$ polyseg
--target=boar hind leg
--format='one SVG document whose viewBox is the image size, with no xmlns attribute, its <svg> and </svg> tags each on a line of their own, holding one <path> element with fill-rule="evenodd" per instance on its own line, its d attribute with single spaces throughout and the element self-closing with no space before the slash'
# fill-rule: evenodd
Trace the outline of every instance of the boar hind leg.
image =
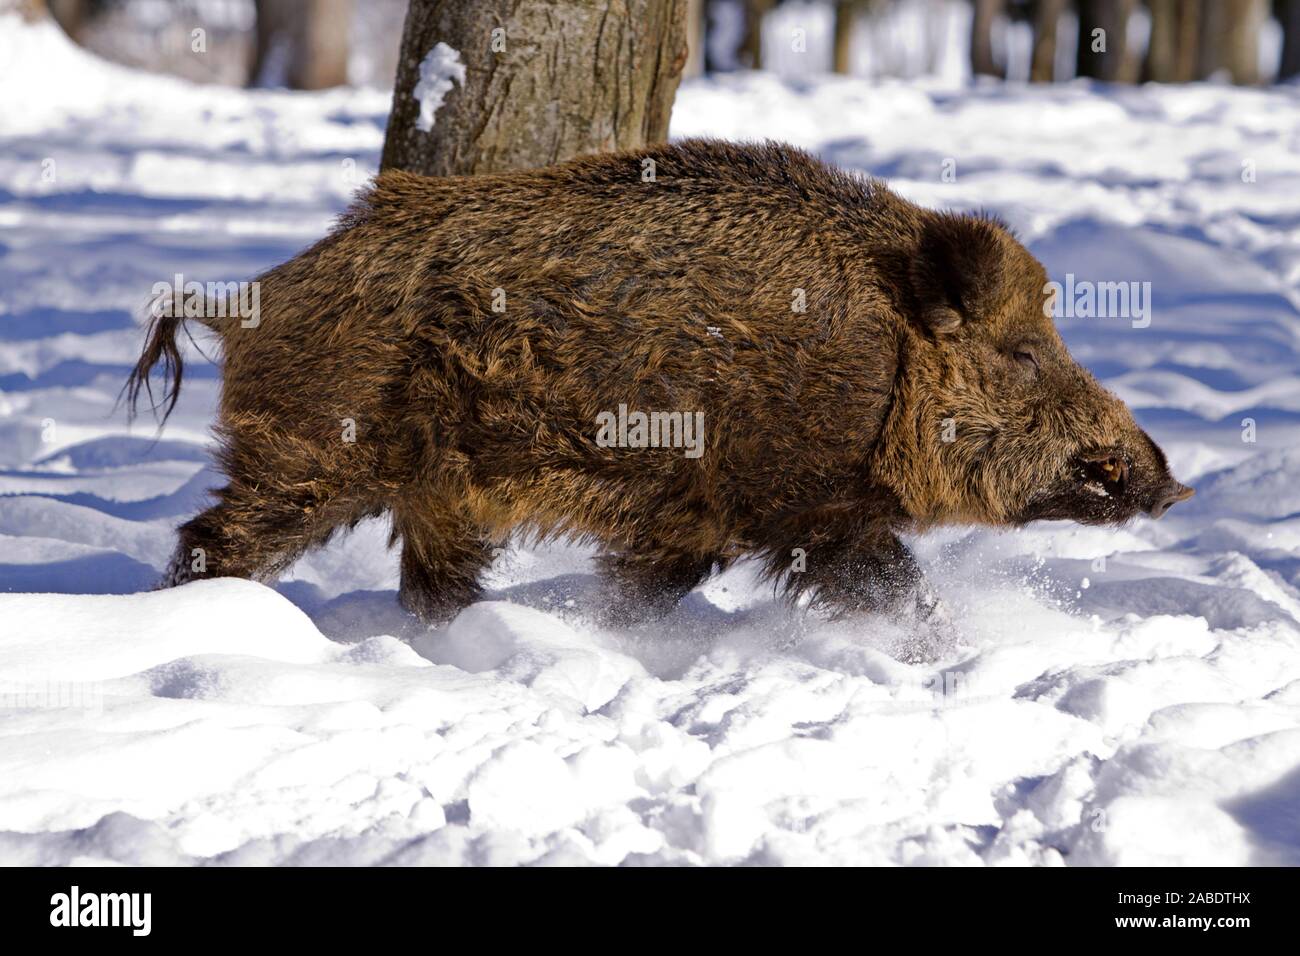
<svg viewBox="0 0 1300 956">
<path fill-rule="evenodd" d="M 714 558 L 695 555 L 665 555 L 661 553 L 630 551 L 602 556 L 596 560 L 602 575 L 613 587 L 613 594 L 602 615 L 602 622 L 610 626 L 628 627 L 664 616 L 675 608 L 684 596 L 709 577 L 718 561 Z"/>
<path fill-rule="evenodd" d="M 275 492 L 261 484 L 254 490 L 235 482 L 217 492 L 219 503 L 193 518 L 179 529 L 178 547 L 159 587 L 169 587 L 207 577 L 240 577 L 268 582 L 310 548 L 325 543 L 339 525 L 353 523 L 376 508 L 367 509 L 354 499 L 326 495 L 323 483 L 318 482 L 310 499 Z"/>
<path fill-rule="evenodd" d="M 421 500 L 396 506 L 393 512 L 393 538 L 401 540 L 399 604 L 429 625 L 450 620 L 456 613 L 476 600 L 481 592 L 480 577 L 492 564 L 493 553 L 480 528 L 461 510 L 435 501 Z"/>
</svg>

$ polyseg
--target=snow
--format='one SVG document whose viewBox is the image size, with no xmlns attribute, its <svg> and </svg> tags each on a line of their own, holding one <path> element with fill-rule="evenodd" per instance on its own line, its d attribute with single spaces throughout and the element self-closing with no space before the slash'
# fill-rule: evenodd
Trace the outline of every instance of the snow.
<svg viewBox="0 0 1300 956">
<path fill-rule="evenodd" d="M 507 549 L 494 567 L 487 596 L 444 629 L 421 632 L 395 604 L 396 563 L 379 520 L 300 562 L 275 588 L 226 579 L 148 593 L 171 550 L 174 531 L 218 481 L 206 455 L 218 376 L 194 351 L 179 407 L 161 438 L 146 420 L 129 429 L 113 401 L 141 345 L 140 315 L 157 280 L 242 281 L 313 242 L 376 166 L 389 99 L 381 90 L 297 94 L 197 86 L 111 67 L 72 47 L 53 29 L 0 23 L 0 692 L 0 861 L 20 863 L 511 863 L 1300 864 L 1300 269 L 1300 89 L 1029 87 L 735 75 L 684 84 L 675 107 L 673 134 L 786 139 L 847 167 L 877 173 L 923 204 L 1000 212 L 1063 281 L 1151 281 L 1151 325 L 1116 317 L 1062 317 L 1061 327 L 1076 356 L 1128 400 L 1198 496 L 1160 520 L 1112 530 L 1043 523 L 1019 532 L 948 530 L 915 543 L 962 631 L 962 644 L 933 665 L 902 665 L 888 651 L 907 635 L 875 617 L 822 624 L 776 605 L 745 564 L 700 588 L 665 622 L 641 634 L 605 631 L 592 622 L 604 596 L 585 549 L 563 544 Z"/>
<path fill-rule="evenodd" d="M 419 79 L 413 91 L 413 96 L 420 101 L 420 111 L 416 124 L 421 132 L 431 132 L 434 126 L 435 115 L 455 83 L 464 84 L 466 76 L 466 67 L 461 61 L 459 52 L 442 42 L 438 42 L 419 64 Z"/>
</svg>

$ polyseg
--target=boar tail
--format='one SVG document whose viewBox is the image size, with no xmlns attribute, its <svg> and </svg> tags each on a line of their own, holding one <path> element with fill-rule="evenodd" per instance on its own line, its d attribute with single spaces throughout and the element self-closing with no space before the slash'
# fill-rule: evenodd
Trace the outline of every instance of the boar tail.
<svg viewBox="0 0 1300 956">
<path fill-rule="evenodd" d="M 198 346 L 185 323 L 190 318 L 219 333 L 223 332 L 222 323 L 210 317 L 227 317 L 227 310 L 209 295 L 203 301 L 201 310 L 187 309 L 187 299 L 172 290 L 166 290 L 155 296 L 148 308 L 149 320 L 145 345 L 119 396 L 119 404 L 125 399 L 129 421 L 134 420 L 141 392 L 148 396 L 151 408 L 160 425 L 164 424 L 178 401 L 184 365 L 181 349 L 176 339 L 183 328 L 193 345 Z M 165 385 L 160 399 L 155 399 L 151 382 L 151 371 L 161 363 Z"/>
<path fill-rule="evenodd" d="M 164 424 L 177 403 L 183 371 L 183 358 L 176 340 L 185 318 L 170 311 L 160 314 L 155 310 L 151 316 L 146 343 L 140 357 L 128 377 L 119 399 L 126 398 L 128 421 L 135 419 L 140 395 L 142 391 L 149 397 L 150 405 L 156 417 L 161 406 L 162 412 L 159 424 Z M 163 367 L 165 383 L 160 402 L 155 400 L 149 374 L 160 362 Z"/>
</svg>

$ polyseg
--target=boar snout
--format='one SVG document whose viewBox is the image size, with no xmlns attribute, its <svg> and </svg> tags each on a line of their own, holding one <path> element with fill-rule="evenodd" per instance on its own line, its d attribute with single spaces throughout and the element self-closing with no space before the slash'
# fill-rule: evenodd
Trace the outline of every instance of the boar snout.
<svg viewBox="0 0 1300 956">
<path fill-rule="evenodd" d="M 1146 510 L 1153 519 L 1158 519 L 1171 507 L 1175 504 L 1190 498 L 1195 494 L 1196 489 L 1183 485 L 1175 479 L 1171 479 L 1158 493 Z"/>
<path fill-rule="evenodd" d="M 1077 459 L 1076 472 L 1086 488 L 1092 488 L 1109 503 L 1100 509 L 1107 512 L 1113 508 L 1111 520 L 1123 520 L 1140 512 L 1158 520 L 1173 505 L 1192 497 L 1194 489 L 1184 485 L 1172 476 L 1165 455 L 1145 431 L 1139 430 L 1135 439 L 1128 443 L 1129 453 L 1117 447 L 1084 455 Z"/>
</svg>

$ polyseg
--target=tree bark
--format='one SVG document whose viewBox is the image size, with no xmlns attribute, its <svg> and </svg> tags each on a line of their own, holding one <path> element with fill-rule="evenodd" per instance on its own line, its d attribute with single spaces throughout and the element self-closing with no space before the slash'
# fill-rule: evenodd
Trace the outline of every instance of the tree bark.
<svg viewBox="0 0 1300 956">
<path fill-rule="evenodd" d="M 1055 77 L 1055 64 L 1057 52 L 1057 35 L 1061 16 L 1065 8 L 1065 0 L 1037 0 L 1034 11 L 1034 30 L 1030 74 L 1031 82 L 1051 83 Z"/>
<path fill-rule="evenodd" d="M 72 39 L 80 43 L 82 39 L 82 31 L 89 17 L 89 12 L 86 0 L 48 0 L 43 4 L 54 19 Z M 36 5 L 29 5 L 34 9 Z"/>
<path fill-rule="evenodd" d="M 1195 79 L 1201 18 L 1201 0 L 1147 0 L 1151 18 L 1151 31 L 1143 77 L 1150 81 L 1162 83 L 1186 83 Z"/>
<path fill-rule="evenodd" d="M 737 56 L 739 64 L 742 68 L 761 69 L 763 65 L 762 24 L 765 16 L 775 4 L 776 0 L 741 0 L 744 17 L 744 30 Z"/>
<path fill-rule="evenodd" d="M 1300 75 L 1300 0 L 1278 0 L 1277 12 L 1283 31 L 1283 44 L 1278 79 L 1284 81 Z"/>
<path fill-rule="evenodd" d="M 997 64 L 993 51 L 992 28 L 996 17 L 1005 11 L 1005 0 L 975 0 L 971 36 L 971 49 L 970 56 L 972 73 L 976 75 L 987 75 L 1005 79 L 1005 66 Z"/>
<path fill-rule="evenodd" d="M 1233 83 L 1241 85 L 1252 85 L 1260 82 L 1259 55 L 1259 34 L 1268 12 L 1264 0 L 1223 0 L 1227 20 L 1226 29 L 1222 35 L 1222 65 L 1229 71 Z"/>
<path fill-rule="evenodd" d="M 837 0 L 834 7 L 833 56 L 833 72 L 840 74 L 851 74 L 851 57 L 853 28 L 856 21 L 860 4 L 857 0 Z"/>
<path fill-rule="evenodd" d="M 1133 83 L 1139 79 L 1140 65 L 1135 51 L 1131 49 L 1127 36 L 1129 21 L 1136 8 L 1136 0 L 1078 0 L 1079 30 L 1077 53 L 1077 75 L 1109 82 Z M 1097 40 L 1093 34 L 1098 29 L 1104 31 L 1104 50 L 1093 50 Z"/>
<path fill-rule="evenodd" d="M 402 46 L 381 166 L 434 175 L 472 175 L 548 165 L 586 153 L 629 148 L 665 141 L 674 96 L 687 56 L 684 0 L 411 0 L 403 31 Z M 454 84 L 435 113 L 432 131 L 425 132 L 416 127 L 421 105 L 414 95 L 421 61 L 438 42 L 454 48 L 465 67 L 465 82 Z"/>
<path fill-rule="evenodd" d="M 1227 28 L 1225 13 L 1226 9 L 1223 0 L 1201 0 L 1200 7 L 1201 24 L 1198 39 L 1198 49 L 1196 71 L 1196 78 L 1200 80 L 1208 79 L 1223 66 L 1223 48 L 1222 37 Z"/>
<path fill-rule="evenodd" d="M 687 0 L 686 17 L 687 60 L 683 72 L 683 77 L 692 77 L 704 74 L 706 67 L 706 56 L 705 51 L 708 23 L 708 0 Z"/>
<path fill-rule="evenodd" d="M 277 85 L 281 82 L 292 89 L 313 90 L 346 84 L 353 0 L 256 0 L 256 30 L 254 59 L 249 73 L 252 85 Z"/>
<path fill-rule="evenodd" d="M 1199 45 L 1199 35 L 1203 27 L 1204 19 L 1203 8 L 1205 0 L 1179 0 L 1180 12 L 1177 27 L 1174 82 L 1185 83 L 1195 80 Z"/>
</svg>

